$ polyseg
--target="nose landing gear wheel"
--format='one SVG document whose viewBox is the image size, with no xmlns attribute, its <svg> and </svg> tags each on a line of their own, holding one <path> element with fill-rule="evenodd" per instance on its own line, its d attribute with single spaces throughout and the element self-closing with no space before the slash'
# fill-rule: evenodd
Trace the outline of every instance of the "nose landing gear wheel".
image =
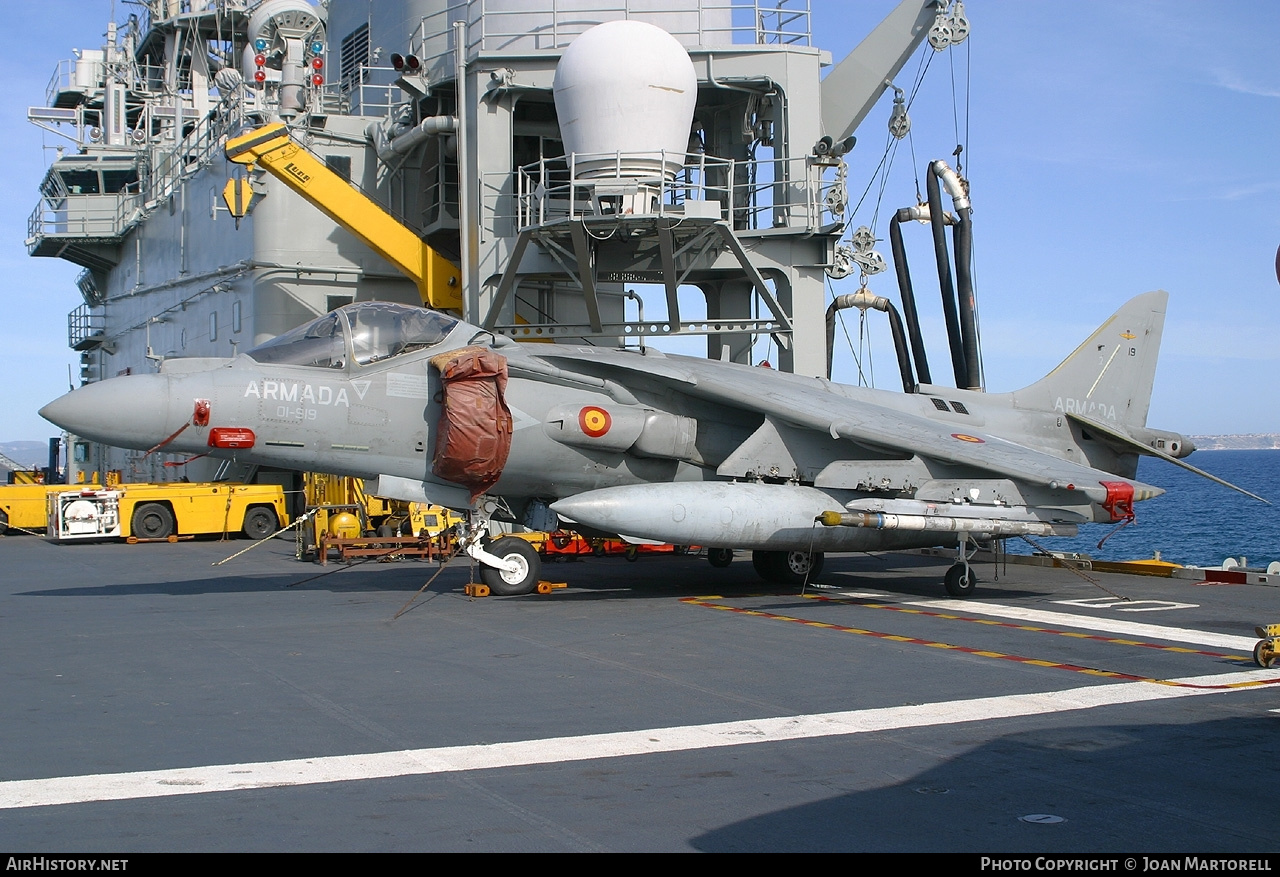
<svg viewBox="0 0 1280 877">
<path fill-rule="evenodd" d="M 977 579 L 971 567 L 967 564 L 957 563 L 948 569 L 944 581 L 946 590 L 951 596 L 963 598 L 972 595 L 976 588 Z"/>
<path fill-rule="evenodd" d="M 497 540 L 487 547 L 488 552 L 515 566 L 514 570 L 509 572 L 481 564 L 480 577 L 494 595 L 511 596 L 529 594 L 536 588 L 540 577 L 541 561 L 537 552 L 526 540 L 510 537 L 505 537 Z"/>
</svg>

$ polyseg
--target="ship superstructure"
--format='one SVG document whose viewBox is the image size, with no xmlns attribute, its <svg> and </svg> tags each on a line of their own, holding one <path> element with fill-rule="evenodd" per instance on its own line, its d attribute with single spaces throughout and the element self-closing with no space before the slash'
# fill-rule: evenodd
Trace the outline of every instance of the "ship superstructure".
<svg viewBox="0 0 1280 877">
<path fill-rule="evenodd" d="M 69 343 L 82 354 L 82 381 L 151 370 L 160 358 L 230 356 L 352 300 L 420 301 L 418 288 L 371 247 L 260 168 L 231 164 L 222 151 L 229 137 L 274 122 L 285 122 L 292 140 L 376 201 L 460 271 L 462 317 L 518 339 L 617 346 L 656 336 L 705 335 L 707 356 L 747 363 L 760 339 L 770 339 L 775 366 L 806 375 L 827 374 L 826 279 L 846 224 L 845 153 L 852 132 L 929 29 L 938 11 L 931 0 L 906 2 L 824 80 L 830 57 L 812 43 L 807 0 L 777 2 L 594 0 L 330 0 L 150 0 L 108 29 L 106 45 L 60 64 L 32 121 L 69 139 L 45 176 L 27 237 L 30 254 L 61 257 L 84 267 L 77 284 L 84 301 L 69 316 Z M 129 479 L 172 479 L 171 457 L 98 447 L 84 467 L 125 470 Z M 676 68 L 688 69 L 684 81 L 664 79 Z M 198 460 L 184 474 L 205 478 Z"/>
</svg>

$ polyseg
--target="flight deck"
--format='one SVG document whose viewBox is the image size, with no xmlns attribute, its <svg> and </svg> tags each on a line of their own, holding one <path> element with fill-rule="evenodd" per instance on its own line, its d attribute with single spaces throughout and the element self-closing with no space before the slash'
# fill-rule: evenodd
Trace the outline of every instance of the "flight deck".
<svg viewBox="0 0 1280 877">
<path fill-rule="evenodd" d="M 218 567 L 244 543 L 61 545 L 13 534 L 1 541 L 7 721 L 1 724 L 0 833 L 10 848 L 34 852 L 255 851 L 879 851 L 1248 853 L 1277 849 L 1280 830 L 1268 811 L 1242 800 L 1241 789 L 1268 789 L 1276 765 L 1280 668 L 1260 669 L 1251 658 L 1256 626 L 1279 621 L 1274 587 L 1159 578 L 980 563 L 974 597 L 950 600 L 940 585 L 949 559 L 904 553 L 830 555 L 818 579 L 803 590 L 760 582 L 746 556 L 719 570 L 700 557 L 593 558 L 544 566 L 544 577 L 567 585 L 547 596 L 469 599 L 465 557 L 445 568 L 415 560 L 322 567 L 294 560 L 292 542 L 278 538 Z"/>
</svg>

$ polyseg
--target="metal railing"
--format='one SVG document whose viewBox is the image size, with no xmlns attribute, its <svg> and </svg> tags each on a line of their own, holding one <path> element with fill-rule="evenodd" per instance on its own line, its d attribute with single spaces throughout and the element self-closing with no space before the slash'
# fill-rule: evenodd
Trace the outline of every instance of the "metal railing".
<svg viewBox="0 0 1280 877">
<path fill-rule="evenodd" d="M 658 215 L 686 215 L 686 202 L 718 203 L 720 213 L 737 231 L 783 227 L 812 231 L 828 222 L 844 219 L 831 213 L 830 203 L 843 200 L 828 197 L 844 183 L 831 165 L 817 163 L 805 157 L 738 161 L 699 154 L 657 152 L 641 154 L 581 154 L 541 160 L 518 169 L 514 175 L 490 174 L 483 179 L 481 196 L 485 227 L 492 228 L 509 219 L 519 228 L 544 225 L 555 220 L 616 214 L 623 198 L 636 194 Z M 672 177 L 660 171 L 668 161 L 680 163 L 681 169 Z M 653 172 L 636 172 L 639 163 L 648 161 Z"/>
<path fill-rule="evenodd" d="M 46 87 L 46 106 L 53 107 L 58 94 L 82 88 L 93 90 L 87 86 L 74 85 L 76 66 L 82 63 L 99 68 L 103 67 L 103 62 L 83 61 L 79 59 L 64 59 L 56 64 L 50 80 Z M 101 72 L 93 76 L 93 83 L 101 81 Z"/>
<path fill-rule="evenodd" d="M 47 107 L 54 107 L 59 94 L 67 92 L 78 92 L 87 95 L 102 91 L 108 63 L 101 59 L 72 59 L 58 61 L 45 92 Z M 140 64 L 131 59 L 112 65 L 117 80 L 132 92 L 151 92 L 162 89 L 166 72 L 164 66 Z M 85 74 L 78 77 L 76 69 L 85 64 Z"/>
<path fill-rule="evenodd" d="M 349 82 L 329 82 L 323 88 L 323 97 L 326 101 L 341 98 L 344 113 L 367 116 L 389 116 L 393 108 L 405 103 L 406 97 L 403 91 L 393 82 L 400 74 L 391 67 L 361 65 Z"/>
<path fill-rule="evenodd" d="M 42 239 L 52 236 L 73 237 L 87 242 L 117 240 L 128 226 L 141 203 L 141 195 L 134 193 L 101 194 L 42 197 L 28 220 L 28 251 L 34 253 Z"/>
<path fill-rule="evenodd" d="M 140 29 L 145 34 L 156 24 L 173 18 L 195 14 L 210 16 L 228 17 L 232 12 L 245 12 L 253 4 L 255 0 L 144 0 L 139 4 L 145 6 Z"/>
<path fill-rule="evenodd" d="M 194 125 L 191 131 L 170 149 L 160 151 L 154 161 L 152 173 L 144 192 L 144 207 L 148 209 L 172 195 L 182 179 L 222 156 L 222 141 L 245 122 L 241 104 L 223 104 L 223 111 L 201 117 Z"/>
<path fill-rule="evenodd" d="M 105 313 L 96 313 L 87 305 L 80 305 L 68 314 L 68 347 L 75 349 L 91 338 L 105 333 Z"/>
<path fill-rule="evenodd" d="M 130 192 L 83 194 L 56 193 L 43 196 L 28 220 L 28 248 L 33 253 L 43 238 L 51 236 L 75 237 L 86 241 L 118 239 L 147 212 L 173 194 L 182 180 L 220 157 L 223 139 L 244 122 L 242 107 L 224 105 L 223 110 L 195 120 L 190 132 L 169 147 L 160 146 L 152 151 L 152 165 L 142 164 L 145 176 Z"/>
<path fill-rule="evenodd" d="M 699 0 L 682 8 L 660 9 L 650 0 L 611 0 L 584 10 L 582 4 L 560 0 L 455 0 L 423 18 L 410 41 L 410 50 L 418 55 L 431 81 L 452 78 L 453 22 L 468 21 L 468 54 L 505 52 L 520 53 L 563 49 L 577 36 L 595 24 L 616 19 L 641 20 L 665 29 L 686 47 L 737 45 L 811 45 L 810 0 Z"/>
</svg>

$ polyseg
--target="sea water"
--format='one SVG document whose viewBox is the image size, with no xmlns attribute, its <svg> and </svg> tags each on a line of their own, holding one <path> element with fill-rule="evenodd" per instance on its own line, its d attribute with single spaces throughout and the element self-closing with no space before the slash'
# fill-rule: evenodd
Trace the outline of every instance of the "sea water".
<svg viewBox="0 0 1280 877">
<path fill-rule="evenodd" d="M 1228 556 L 1238 560 L 1245 556 L 1249 567 L 1265 569 L 1269 562 L 1280 561 L 1280 450 L 1198 451 L 1185 461 L 1277 504 L 1270 506 L 1154 457 L 1140 458 L 1137 480 L 1166 489 L 1165 495 L 1135 504 L 1136 520 L 1113 534 L 1100 549 L 1096 544 L 1116 527 L 1109 524 L 1081 524 L 1079 537 L 1035 539 L 1047 550 L 1084 553 L 1101 560 L 1130 560 L 1151 558 L 1157 550 L 1163 560 L 1195 566 L 1219 566 Z M 1020 538 L 1007 540 L 1008 551 L 1026 555 L 1034 550 Z"/>
</svg>

